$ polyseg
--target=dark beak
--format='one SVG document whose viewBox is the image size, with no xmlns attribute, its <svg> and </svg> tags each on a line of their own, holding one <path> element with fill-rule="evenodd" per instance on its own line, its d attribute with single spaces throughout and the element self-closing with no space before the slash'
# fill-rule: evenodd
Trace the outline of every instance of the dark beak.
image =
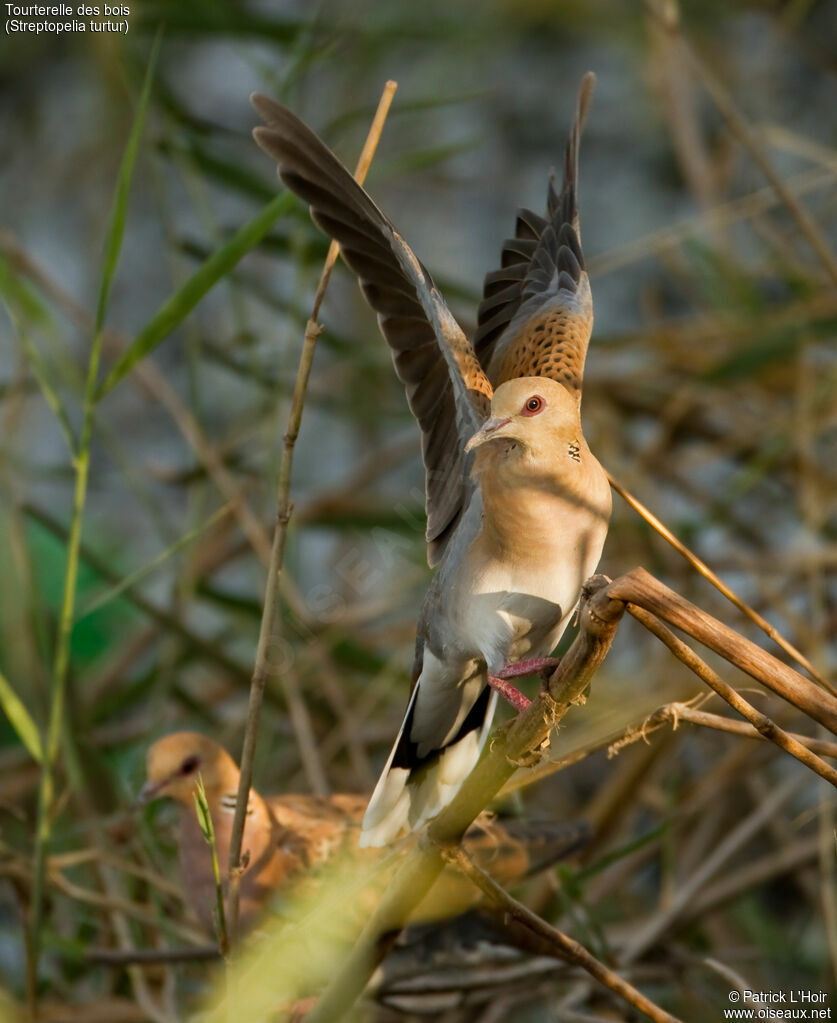
<svg viewBox="0 0 837 1023">
<path fill-rule="evenodd" d="M 147 781 L 142 787 L 135 799 L 132 805 L 132 810 L 136 811 L 140 809 L 156 798 L 168 782 L 168 779 L 162 781 L 156 782 Z"/>
</svg>

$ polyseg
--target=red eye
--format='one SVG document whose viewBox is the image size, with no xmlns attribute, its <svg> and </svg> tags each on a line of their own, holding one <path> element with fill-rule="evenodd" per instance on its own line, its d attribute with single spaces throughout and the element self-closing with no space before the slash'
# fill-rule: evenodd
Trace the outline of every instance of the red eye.
<svg viewBox="0 0 837 1023">
<path fill-rule="evenodd" d="M 545 406 L 545 401 L 540 395 L 534 395 L 527 399 L 521 411 L 523 415 L 530 416 L 537 415 Z"/>
</svg>

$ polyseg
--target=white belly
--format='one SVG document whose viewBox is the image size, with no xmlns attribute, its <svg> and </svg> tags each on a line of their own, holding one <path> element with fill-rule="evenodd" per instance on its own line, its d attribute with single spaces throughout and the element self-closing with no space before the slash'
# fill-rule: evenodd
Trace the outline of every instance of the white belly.
<svg viewBox="0 0 837 1023">
<path fill-rule="evenodd" d="M 567 571 L 564 565 L 554 565 L 552 571 L 509 571 L 507 566 L 495 563 L 484 566 L 484 570 L 458 589 L 455 616 L 458 634 L 469 656 L 485 660 L 491 673 L 498 671 L 505 665 L 521 659 L 545 655 L 551 651 L 563 631 L 576 604 L 579 590 L 584 577 L 577 569 Z"/>
</svg>

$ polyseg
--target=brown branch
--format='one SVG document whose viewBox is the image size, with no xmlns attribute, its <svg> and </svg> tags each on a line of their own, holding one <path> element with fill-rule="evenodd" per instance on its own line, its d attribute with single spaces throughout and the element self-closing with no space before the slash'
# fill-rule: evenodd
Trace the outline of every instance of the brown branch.
<svg viewBox="0 0 837 1023">
<path fill-rule="evenodd" d="M 242 844 L 264 688 L 271 669 L 271 648 L 277 632 L 279 582 L 282 569 L 288 525 L 292 512 L 290 484 L 295 444 L 299 432 L 316 342 L 321 330 L 317 317 L 339 249 L 336 243 L 331 242 L 317 290 L 311 317 L 307 324 L 291 404 L 279 472 L 276 528 L 273 535 L 260 631 L 251 686 L 247 719 L 240 765 L 240 778 L 229 850 L 230 885 L 229 892 L 230 935 L 234 939 L 237 933 Z M 373 157 L 396 87 L 391 80 L 386 85 L 356 170 L 355 178 L 362 183 Z"/>
<path fill-rule="evenodd" d="M 762 741 L 769 741 L 754 725 L 709 712 L 699 710 L 684 702 L 674 702 L 662 706 L 649 715 L 625 728 L 577 748 L 554 760 L 546 759 L 530 770 L 518 772 L 503 789 L 500 795 L 505 795 L 542 780 L 602 750 L 608 750 L 608 758 L 618 755 L 623 749 L 640 741 L 647 742 L 649 736 L 671 722 L 675 730 L 683 722 L 742 737 Z M 820 756 L 837 758 L 837 742 L 814 738 L 800 733 L 788 732 L 789 736 Z"/>
<path fill-rule="evenodd" d="M 748 152 L 788 210 L 791 216 L 815 253 L 833 283 L 837 285 L 837 259 L 813 219 L 792 193 L 766 154 L 757 136 L 737 107 L 730 93 L 693 48 L 681 31 L 676 4 L 662 3 L 658 0 L 646 0 L 646 7 L 658 20 L 664 29 L 680 39 L 681 51 L 688 60 L 731 132 Z"/>
<path fill-rule="evenodd" d="M 520 922 L 548 943 L 557 958 L 582 968 L 596 980 L 657 1023 L 678 1023 L 678 1019 L 655 1004 L 627 981 L 595 957 L 581 944 L 548 923 L 511 896 L 488 874 L 472 861 L 465 851 L 460 847 L 446 850 L 445 859 L 454 864 L 465 874 L 494 902 L 509 915 Z"/>
<path fill-rule="evenodd" d="M 738 870 L 725 875 L 719 880 L 701 892 L 678 922 L 678 927 L 686 927 L 728 902 L 739 897 L 750 889 L 767 883 L 782 875 L 798 876 L 799 871 L 808 864 L 814 864 L 817 858 L 819 839 L 816 835 L 804 840 L 792 838 L 786 847 L 757 861 L 747 864 Z"/>
<path fill-rule="evenodd" d="M 637 568 L 613 582 L 607 591 L 612 598 L 636 604 L 691 636 L 810 716 L 837 735 L 837 699 L 729 627 L 705 612 L 657 580 L 644 569 Z"/>
<path fill-rule="evenodd" d="M 652 614 L 642 608 L 629 604 L 626 610 L 659 639 L 672 653 L 749 722 L 761 735 L 797 759 L 837 788 L 837 769 L 828 764 L 803 744 L 754 707 L 716 673 L 685 643 L 677 637 Z"/>
<path fill-rule="evenodd" d="M 680 541 L 662 521 L 620 483 L 611 473 L 606 470 L 610 485 L 627 503 L 634 510 L 694 568 L 715 587 L 736 607 L 760 628 L 787 653 L 806 669 L 813 678 L 834 695 L 836 691 L 824 677 L 798 649 L 780 634 L 776 628 L 725 584 L 708 565 Z"/>
<path fill-rule="evenodd" d="M 657 943 L 666 931 L 676 922 L 708 880 L 716 874 L 728 860 L 756 834 L 799 789 L 802 779 L 798 775 L 786 782 L 774 792 L 723 839 L 692 875 L 678 884 L 671 900 L 643 926 L 633 929 L 632 936 L 620 956 L 620 961 L 625 965 L 635 962 L 644 952 Z"/>
<path fill-rule="evenodd" d="M 84 963 L 120 968 L 131 965 L 138 966 L 158 966 L 156 965 L 221 960 L 221 954 L 217 944 L 190 947 L 150 949 L 132 949 L 90 948 L 84 951 Z"/>
<path fill-rule="evenodd" d="M 173 633 L 183 640 L 198 656 L 210 664 L 218 664 L 234 678 L 245 680 L 249 677 L 247 669 L 217 644 L 194 631 L 169 609 L 162 607 L 142 594 L 136 585 L 127 585 L 122 591 L 122 595 L 164 631 Z M 83 542 L 80 547 L 80 556 L 83 563 L 90 568 L 101 578 L 115 585 L 120 585 L 124 581 L 120 572 L 115 570 L 110 563 L 93 551 L 91 547 Z M 38 523 L 54 536 L 66 541 L 68 533 L 67 527 L 44 509 L 25 502 L 21 507 L 25 515 Z"/>
<path fill-rule="evenodd" d="M 646 739 L 648 734 L 657 730 L 670 721 L 675 729 L 683 722 L 741 737 L 763 741 L 770 741 L 754 724 L 735 720 L 722 715 L 700 710 L 682 702 L 674 702 L 660 707 L 641 722 L 622 731 L 618 737 L 604 740 L 596 744 L 596 749 L 608 748 L 609 757 L 618 754 L 622 748 Z M 832 758 L 837 758 L 837 742 L 819 739 L 799 733 L 786 732 L 787 735 L 814 753 Z M 551 772 L 541 771 L 539 778 Z"/>
</svg>

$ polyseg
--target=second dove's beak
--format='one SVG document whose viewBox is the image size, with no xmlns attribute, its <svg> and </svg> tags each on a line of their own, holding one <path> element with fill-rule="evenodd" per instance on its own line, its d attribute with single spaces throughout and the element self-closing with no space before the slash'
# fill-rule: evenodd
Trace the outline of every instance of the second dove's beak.
<svg viewBox="0 0 837 1023">
<path fill-rule="evenodd" d="M 132 805 L 132 809 L 137 810 L 154 800 L 155 798 L 168 782 L 168 780 L 154 783 L 147 781 L 142 787 L 135 799 Z"/>
<path fill-rule="evenodd" d="M 501 419 L 492 417 L 485 422 L 481 429 L 470 438 L 464 447 L 466 453 L 494 438 L 502 428 L 512 421 L 510 417 Z"/>
</svg>

